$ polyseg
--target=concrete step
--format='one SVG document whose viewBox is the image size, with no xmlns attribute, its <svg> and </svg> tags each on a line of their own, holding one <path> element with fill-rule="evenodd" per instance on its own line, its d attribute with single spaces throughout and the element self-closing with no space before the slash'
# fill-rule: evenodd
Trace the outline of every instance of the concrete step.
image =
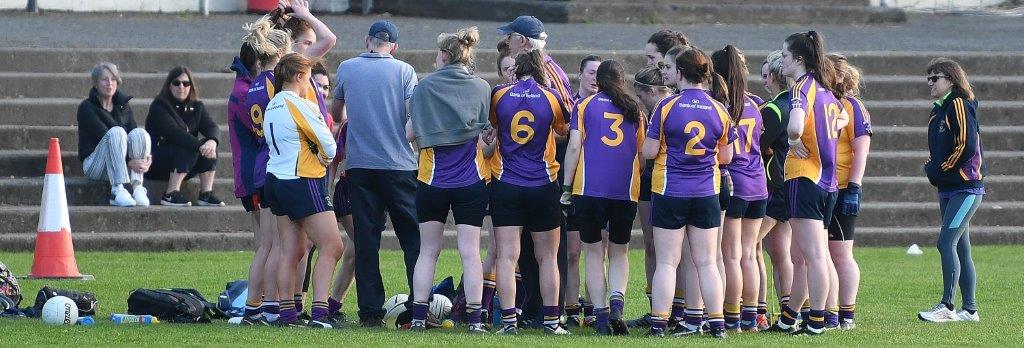
<svg viewBox="0 0 1024 348">
<path fill-rule="evenodd" d="M 929 183 L 926 177 L 869 176 L 864 178 L 862 185 L 862 200 L 876 202 L 882 201 L 894 203 L 903 202 L 925 202 L 937 200 L 937 189 Z M 993 201 L 1013 201 L 1021 198 L 1015 190 L 1024 184 L 1024 176 L 990 176 L 985 178 L 986 193 L 983 199 Z"/>
<path fill-rule="evenodd" d="M 169 230 L 189 232 L 203 232 L 212 231 L 221 232 L 250 230 L 251 219 L 239 204 L 220 207 L 169 207 L 156 205 L 147 207 L 69 206 L 70 221 L 72 232 L 145 232 L 157 230 Z M 5 206 L 0 212 L 0 221 L 5 221 L 0 227 L 0 234 L 27 234 L 36 233 L 40 206 Z"/>
<path fill-rule="evenodd" d="M 98 233 L 80 232 L 73 233 L 73 243 L 76 251 L 139 251 L 148 252 L 206 250 L 250 251 L 254 236 L 248 232 L 202 232 L 152 231 L 150 232 L 102 232 Z M 858 227 L 856 233 L 856 244 L 861 247 L 884 246 L 907 246 L 911 244 L 918 244 L 928 252 L 932 252 L 938 233 L 939 227 L 878 228 L 874 227 Z M 973 245 L 1008 244 L 1024 244 L 1024 230 L 1019 227 L 971 227 L 971 241 Z M 34 251 L 35 235 L 28 233 L 23 234 L 0 234 L 0 251 L 9 252 Z M 381 250 L 401 250 L 395 233 L 391 230 L 382 232 Z M 445 230 L 444 235 L 444 247 L 451 250 L 456 249 L 456 234 L 454 230 Z M 632 230 L 631 249 L 643 249 L 642 232 L 636 229 Z M 486 241 L 490 236 L 485 230 L 482 234 L 482 240 Z"/>
<path fill-rule="evenodd" d="M 866 171 L 866 176 L 887 176 L 924 177 L 923 165 L 928 161 L 928 151 L 881 151 L 875 148 L 869 155 Z M 1003 175 L 1019 175 L 1024 172 L 1024 153 L 1017 151 L 985 151 L 985 161 L 990 176 Z"/>
<path fill-rule="evenodd" d="M 94 181 L 84 177 L 65 177 L 65 188 L 67 196 L 67 203 L 71 206 L 109 206 L 110 185 L 105 181 Z M 0 199 L 0 205 L 40 205 L 44 179 L 40 177 L 33 178 L 0 178 L 0 192 L 4 192 Z M 229 205 L 235 205 L 239 204 L 234 195 L 233 179 L 229 178 L 215 179 L 214 190 L 216 196 Z M 147 180 L 143 182 L 147 189 L 151 204 L 158 205 L 166 188 L 166 182 L 162 181 Z M 182 192 L 189 198 L 194 199 L 200 190 L 198 178 L 193 178 L 182 185 Z"/>
<path fill-rule="evenodd" d="M 47 149 L 49 138 L 56 137 L 61 140 L 61 149 L 69 151 L 77 151 L 79 138 L 78 133 L 78 128 L 76 125 L 64 126 L 34 126 L 12 125 L 0 125 L 0 149 L 10 149 L 14 150 L 25 149 Z M 228 126 L 221 123 L 220 128 L 222 140 L 228 140 L 224 137 L 228 136 Z M 230 151 L 230 146 L 227 141 L 224 141 L 220 151 Z M 140 127 L 144 125 L 144 118 L 141 120 L 136 120 Z"/>
<path fill-rule="evenodd" d="M 52 126 L 68 126 L 77 124 L 76 111 L 81 99 L 73 98 L 17 98 L 13 99 L 0 99 L 0 124 L 7 125 Z M 866 99 L 865 103 L 872 117 L 873 126 L 926 126 L 933 100 L 919 98 L 908 100 L 880 100 Z M 983 100 L 977 112 L 984 127 L 1019 125 L 1018 116 L 1024 113 L 1024 103 L 1017 101 L 997 101 Z M 212 118 L 219 124 L 227 124 L 226 98 L 210 98 L 203 100 Z M 130 104 L 136 115 L 136 122 L 144 123 L 152 98 L 134 98 Z M 762 87 L 754 87 L 751 92 L 766 97 Z"/>
<path fill-rule="evenodd" d="M 677 3 L 641 4 L 629 2 L 614 2 L 596 3 L 587 2 L 572 2 L 570 6 L 570 22 L 585 23 L 687 24 L 713 23 L 718 24 L 776 24 L 781 23 L 806 24 L 875 24 L 904 22 L 908 19 L 906 13 L 902 9 L 861 6 L 842 6 L 834 5 L 822 6 L 802 4 L 796 5 L 717 3 Z"/>
<path fill-rule="evenodd" d="M 12 177 L 16 178 L 27 177 L 41 177 L 44 172 L 47 154 L 47 150 L 0 150 L 0 177 Z M 61 151 L 63 170 L 66 177 L 84 177 L 82 163 L 78 160 L 76 151 Z M 231 178 L 233 172 L 230 152 L 218 152 L 217 176 L 223 178 Z"/>
<path fill-rule="evenodd" d="M 109 61 L 117 64 L 122 73 L 155 73 L 165 75 L 173 66 L 180 65 L 188 66 L 194 73 L 211 72 L 230 73 L 229 66 L 238 50 L 125 49 L 121 48 L 0 48 L 0 58 L 6 63 L 0 67 L 0 72 L 12 72 L 87 73 L 98 61 Z M 866 75 L 910 75 L 920 77 L 929 61 L 935 57 L 944 56 L 957 60 L 971 76 L 1002 76 L 1009 72 L 1024 71 L 1024 52 L 913 52 L 853 51 L 844 53 L 852 63 L 861 68 Z M 592 54 L 619 61 L 627 72 L 635 72 L 647 64 L 642 50 L 644 37 L 637 41 L 636 50 L 552 50 L 547 52 L 570 74 L 575 73 L 582 58 Z M 436 54 L 435 50 L 398 50 L 396 57 L 412 65 L 416 71 L 425 72 L 432 71 Z M 477 70 L 483 72 L 497 72 L 495 63 L 497 52 L 488 45 L 477 51 Z M 339 62 L 357 55 L 359 50 L 334 50 L 323 59 L 329 71 L 333 73 Z M 767 52 L 747 50 L 746 54 L 750 72 L 757 74 Z M 148 91 L 144 95 L 155 94 L 156 90 Z"/>
<path fill-rule="evenodd" d="M 940 219 L 937 196 L 933 202 L 881 202 L 875 201 L 863 202 L 861 206 L 861 213 L 858 219 L 859 225 L 867 227 L 913 227 L 938 225 Z M 971 222 L 971 226 L 1024 226 L 1024 202 L 1016 201 L 983 201 Z"/>
<path fill-rule="evenodd" d="M 630 3 L 639 4 L 719 4 L 742 5 L 754 5 L 763 4 L 784 5 L 788 6 L 797 5 L 806 5 L 808 2 L 801 0 L 780 0 L 770 1 L 748 0 L 721 0 L 717 1 L 705 0 L 631 0 Z M 822 0 L 813 2 L 816 6 L 870 6 L 870 1 L 864 0 Z M 579 3 L 605 3 L 610 2 L 607 0 L 570 0 Z M 557 1 L 567 1 L 565 0 L 554 0 Z"/>
<path fill-rule="evenodd" d="M 91 85 L 89 73 L 36 73 L 9 72 L 0 74 L 0 98 L 85 98 Z M 921 76 L 909 75 L 884 76 L 880 75 L 867 75 L 863 77 L 864 87 L 862 94 L 866 100 L 902 100 L 928 98 L 927 84 Z M 1024 76 L 1001 77 L 997 76 L 972 76 L 971 80 L 978 100 L 1024 100 Z M 233 85 L 233 75 L 224 73 L 193 73 L 201 100 L 212 99 L 226 99 Z M 129 95 L 143 97 L 155 96 L 159 91 L 166 76 L 162 73 L 126 73 L 120 90 Z M 757 93 L 764 93 L 759 77 L 751 75 L 748 81 L 748 90 Z M 493 86 L 501 83 L 496 72 L 482 72 L 477 74 L 486 80 Z M 577 74 L 569 74 L 573 87 L 578 85 Z M 426 76 L 427 72 L 419 72 L 420 77 Z"/>
</svg>

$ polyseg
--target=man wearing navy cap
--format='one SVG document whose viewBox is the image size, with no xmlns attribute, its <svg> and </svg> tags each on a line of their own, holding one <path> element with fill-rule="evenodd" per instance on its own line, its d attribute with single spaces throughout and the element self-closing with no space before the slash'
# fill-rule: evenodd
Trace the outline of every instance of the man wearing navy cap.
<svg viewBox="0 0 1024 348">
<path fill-rule="evenodd" d="M 405 132 L 408 119 L 408 102 L 417 83 L 417 77 L 412 66 L 393 57 L 392 53 L 398 49 L 399 30 L 395 24 L 381 19 L 371 26 L 365 41 L 367 51 L 341 63 L 336 74 L 337 86 L 334 92 L 335 99 L 331 111 L 339 123 L 347 120 L 346 167 L 353 218 L 356 265 L 355 274 L 360 321 L 363 326 L 374 327 L 383 326 L 384 288 L 380 274 L 379 255 L 381 233 L 385 225 L 385 213 L 390 217 L 404 255 L 408 285 L 411 290 L 412 275 L 419 252 L 420 241 L 415 206 L 417 160 Z"/>
</svg>

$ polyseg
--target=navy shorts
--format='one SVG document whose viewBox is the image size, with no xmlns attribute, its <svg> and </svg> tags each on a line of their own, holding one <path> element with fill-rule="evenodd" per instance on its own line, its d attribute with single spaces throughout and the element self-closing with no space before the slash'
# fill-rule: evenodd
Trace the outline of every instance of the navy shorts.
<svg viewBox="0 0 1024 348">
<path fill-rule="evenodd" d="M 786 185 L 788 200 L 789 212 L 790 218 L 797 218 L 818 220 L 823 222 L 823 226 L 826 227 L 830 224 L 837 196 L 837 192 L 828 192 L 807 178 L 801 177 L 792 179 L 786 181 Z"/>
<path fill-rule="evenodd" d="M 841 213 L 841 204 L 835 204 L 831 221 L 828 225 L 828 235 L 830 241 L 850 241 L 854 240 L 856 220 L 857 216 L 849 216 Z M 839 191 L 841 196 L 845 189 Z"/>
<path fill-rule="evenodd" d="M 726 217 L 731 218 L 758 219 L 763 218 L 766 214 L 768 199 L 749 201 L 733 196 L 730 200 L 726 212 Z"/>
<path fill-rule="evenodd" d="M 641 174 L 640 179 L 640 186 L 639 201 L 643 201 L 647 202 L 651 201 L 652 187 L 653 170 L 654 162 L 653 160 L 648 160 L 644 169 Z"/>
<path fill-rule="evenodd" d="M 341 218 L 352 214 L 351 209 L 351 204 L 348 193 L 348 182 L 347 177 L 341 176 L 335 186 L 335 190 L 333 198 L 334 210 L 337 218 Z"/>
<path fill-rule="evenodd" d="M 715 228 L 721 226 L 721 213 L 718 195 L 702 197 L 685 198 L 665 196 L 656 193 L 652 195 L 652 209 L 651 218 L 652 226 L 665 229 L 680 229 L 686 226 L 692 226 L 704 229 Z"/>
<path fill-rule="evenodd" d="M 481 227 L 486 213 L 488 201 L 486 184 L 481 180 L 471 185 L 457 188 L 440 188 L 419 181 L 417 188 L 416 203 L 418 223 L 432 221 L 446 223 L 449 211 L 451 211 L 457 225 L 467 225 Z"/>
<path fill-rule="evenodd" d="M 629 243 L 632 231 L 633 222 L 635 218 L 637 209 L 637 203 L 633 201 L 574 195 L 571 214 L 576 219 L 580 233 L 580 238 L 583 243 L 596 243 L 602 241 L 602 230 L 607 228 L 610 243 L 622 245 Z"/>
<path fill-rule="evenodd" d="M 777 188 L 769 187 L 769 195 L 766 208 L 766 216 L 780 222 L 787 222 L 790 217 L 788 207 L 787 191 L 785 187 Z"/>
<path fill-rule="evenodd" d="M 507 183 L 496 180 L 491 183 L 490 202 L 493 226 L 497 227 L 508 226 L 522 226 L 526 232 L 545 232 L 560 227 L 562 217 L 560 199 L 561 191 L 555 182 L 535 187 L 527 187 Z"/>
<path fill-rule="evenodd" d="M 718 196 L 718 200 L 720 208 L 720 211 L 726 211 L 729 205 L 729 203 L 732 197 L 732 182 L 731 177 L 727 172 L 723 170 L 720 180 L 720 192 Z"/>
<path fill-rule="evenodd" d="M 295 221 L 324 211 L 333 211 L 333 206 L 327 189 L 326 180 L 322 178 L 313 179 L 307 178 L 288 179 L 284 180 L 276 178 L 273 174 L 268 173 L 266 183 L 264 187 L 264 198 L 270 206 L 272 213 L 277 216 L 288 216 L 290 220 Z"/>
<path fill-rule="evenodd" d="M 239 198 L 246 212 L 258 212 L 261 207 L 261 202 L 259 190 L 258 190 L 252 194 Z"/>
</svg>

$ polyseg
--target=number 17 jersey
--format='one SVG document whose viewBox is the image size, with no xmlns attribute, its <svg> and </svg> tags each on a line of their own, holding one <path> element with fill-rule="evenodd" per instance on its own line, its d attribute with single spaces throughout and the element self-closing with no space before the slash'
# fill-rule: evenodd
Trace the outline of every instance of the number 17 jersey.
<svg viewBox="0 0 1024 348">
<path fill-rule="evenodd" d="M 490 113 L 490 122 L 497 131 L 497 148 L 490 162 L 494 178 L 503 182 L 526 187 L 537 187 L 557 180 L 559 165 L 555 158 L 555 133 L 564 134 L 568 126 L 564 119 L 568 112 L 554 91 L 547 87 L 538 85 L 532 78 L 511 84 L 501 85 L 493 89 Z"/>
</svg>

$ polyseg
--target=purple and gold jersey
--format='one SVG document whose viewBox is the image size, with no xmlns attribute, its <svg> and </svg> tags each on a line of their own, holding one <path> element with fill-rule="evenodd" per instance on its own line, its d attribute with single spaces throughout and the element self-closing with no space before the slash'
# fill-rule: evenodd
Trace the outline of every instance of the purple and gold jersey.
<svg viewBox="0 0 1024 348">
<path fill-rule="evenodd" d="M 257 153 L 255 157 L 253 171 L 253 179 L 255 187 L 261 187 L 265 184 L 267 163 L 269 159 L 269 148 L 265 140 L 265 135 L 263 129 L 264 116 L 267 106 L 276 93 L 274 85 L 274 76 L 273 71 L 269 70 L 261 73 L 254 79 L 247 93 L 246 102 L 248 113 L 254 130 L 261 142 Z"/>
<path fill-rule="evenodd" d="M 836 148 L 839 131 L 836 127 L 837 121 L 843 111 L 842 106 L 832 93 L 818 82 L 813 73 L 809 72 L 798 80 L 791 93 L 792 109 L 805 109 L 804 129 L 800 138 L 808 151 L 808 158 L 796 158 L 792 151 L 788 155 L 785 166 L 785 176 L 786 180 L 802 177 L 807 178 L 828 192 L 837 192 L 836 167 Z"/>
<path fill-rule="evenodd" d="M 431 147 L 420 150 L 419 159 L 418 180 L 429 185 L 441 188 L 456 188 L 468 186 L 485 179 L 487 171 L 483 153 L 475 138 L 463 144 Z"/>
<path fill-rule="evenodd" d="M 735 125 L 738 138 L 733 144 L 734 154 L 731 161 L 728 165 L 728 169 L 733 182 L 732 196 L 748 201 L 762 200 L 768 197 L 765 170 L 762 162 L 759 141 L 763 128 L 762 118 L 756 101 L 749 96 L 744 101 L 744 106 L 741 117 Z"/>
<path fill-rule="evenodd" d="M 735 132 L 730 131 L 731 123 L 727 109 L 702 89 L 684 89 L 678 94 L 662 101 L 653 113 L 647 137 L 660 142 L 659 152 L 655 158 L 652 181 L 652 192 L 667 196 L 686 198 L 705 197 L 718 194 L 721 186 L 718 156 L 718 146 L 724 146 L 735 140 Z"/>
<path fill-rule="evenodd" d="M 839 189 L 844 189 L 848 186 L 850 171 L 854 154 L 852 145 L 853 139 L 863 136 L 872 134 L 870 122 L 870 115 L 860 100 L 852 96 L 844 98 L 841 102 L 850 119 L 846 127 L 841 130 L 837 144 L 837 152 L 836 173 Z"/>
<path fill-rule="evenodd" d="M 642 147 L 645 132 L 643 119 L 636 123 L 627 121 L 621 110 L 613 104 L 611 99 L 603 91 L 578 102 L 573 110 L 570 123 L 570 129 L 579 131 L 582 139 L 582 144 L 573 183 L 572 194 L 612 199 L 638 201 L 640 188 L 639 184 L 641 159 L 639 153 Z"/>
<path fill-rule="evenodd" d="M 494 178 L 503 182 L 526 187 L 536 187 L 556 181 L 560 165 L 555 159 L 556 150 L 555 133 L 562 134 L 567 133 L 567 125 L 565 121 L 566 107 L 552 89 L 539 85 L 533 78 L 495 87 L 492 91 L 492 101 L 490 111 L 490 122 L 497 131 L 497 147 L 491 161 L 491 171 Z"/>
</svg>

